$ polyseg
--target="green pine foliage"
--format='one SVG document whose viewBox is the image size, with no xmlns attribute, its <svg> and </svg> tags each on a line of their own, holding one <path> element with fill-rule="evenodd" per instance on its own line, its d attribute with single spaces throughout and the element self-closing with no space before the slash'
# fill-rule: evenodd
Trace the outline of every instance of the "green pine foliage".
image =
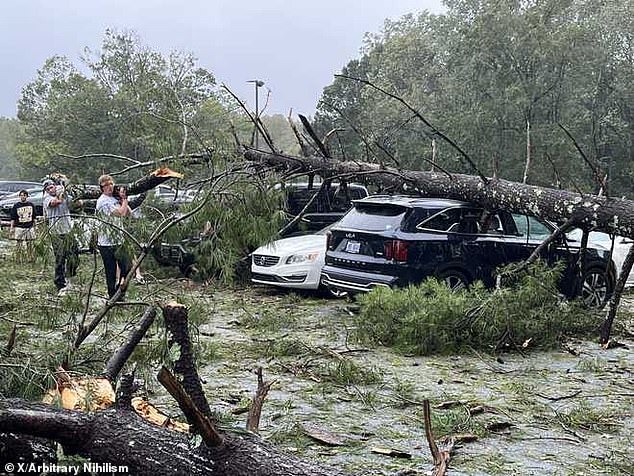
<svg viewBox="0 0 634 476">
<path fill-rule="evenodd" d="M 216 279 L 224 283 L 234 283 L 244 280 L 245 271 L 250 267 L 250 253 L 259 246 L 272 240 L 283 224 L 285 217 L 283 210 L 283 193 L 263 185 L 258 179 L 252 177 L 244 180 L 216 186 L 217 192 L 212 192 L 208 196 L 201 196 L 191 204 L 182 208 L 183 213 L 199 205 L 201 200 L 205 201 L 204 206 L 188 221 L 168 232 L 164 241 L 177 242 L 187 237 L 200 238 L 199 242 L 188 247 L 194 254 L 196 259 L 194 278 L 202 280 Z M 206 236 L 201 235 L 206 226 L 210 227 Z"/>
<path fill-rule="evenodd" d="M 532 267 L 509 286 L 491 291 L 485 289 L 481 283 L 476 283 L 466 290 L 455 293 L 435 279 L 429 279 L 419 285 L 400 289 L 380 288 L 360 297 L 361 310 L 356 319 L 357 337 L 362 341 L 393 347 L 402 352 L 423 355 L 438 353 L 454 353 L 470 348 L 492 352 L 536 347 L 547 348 L 557 345 L 564 336 L 589 333 L 597 328 L 597 318 L 577 303 L 563 300 L 557 291 L 556 284 L 560 276 L 560 268 L 549 268 L 540 263 Z"/>
</svg>

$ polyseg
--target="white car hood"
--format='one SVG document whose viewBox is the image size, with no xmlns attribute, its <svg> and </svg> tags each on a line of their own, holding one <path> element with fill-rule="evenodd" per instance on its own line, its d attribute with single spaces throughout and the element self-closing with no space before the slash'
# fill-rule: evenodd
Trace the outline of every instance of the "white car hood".
<svg viewBox="0 0 634 476">
<path fill-rule="evenodd" d="M 260 247 L 253 252 L 253 254 L 280 256 L 302 252 L 319 251 L 325 251 L 327 237 L 324 235 L 305 235 L 277 240 L 266 245 Z"/>
</svg>

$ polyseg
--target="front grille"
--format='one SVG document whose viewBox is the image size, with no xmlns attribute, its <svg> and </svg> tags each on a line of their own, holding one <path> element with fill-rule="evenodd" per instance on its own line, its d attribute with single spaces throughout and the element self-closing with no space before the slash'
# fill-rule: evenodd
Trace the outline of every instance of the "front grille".
<svg viewBox="0 0 634 476">
<path fill-rule="evenodd" d="M 252 257 L 253 263 L 258 266 L 266 267 L 270 267 L 275 265 L 279 262 L 280 258 L 276 256 L 254 254 Z"/>
</svg>

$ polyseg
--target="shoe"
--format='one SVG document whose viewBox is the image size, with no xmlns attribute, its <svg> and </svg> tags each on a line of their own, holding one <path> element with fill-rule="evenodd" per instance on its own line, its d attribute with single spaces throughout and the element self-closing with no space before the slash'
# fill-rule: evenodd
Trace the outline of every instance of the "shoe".
<svg viewBox="0 0 634 476">
<path fill-rule="evenodd" d="M 58 290 L 57 296 L 60 297 L 62 297 L 66 295 L 70 290 L 70 286 L 68 285 Z"/>
<path fill-rule="evenodd" d="M 146 280 L 142 276 L 140 277 L 135 277 L 134 280 L 136 284 L 143 285 L 147 284 Z"/>
</svg>

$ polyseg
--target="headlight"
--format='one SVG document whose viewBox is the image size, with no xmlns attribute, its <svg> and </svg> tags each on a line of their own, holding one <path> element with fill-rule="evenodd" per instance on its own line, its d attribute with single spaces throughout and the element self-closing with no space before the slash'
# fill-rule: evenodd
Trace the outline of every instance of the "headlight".
<svg viewBox="0 0 634 476">
<path fill-rule="evenodd" d="M 286 264 L 297 264 L 306 262 L 311 263 L 309 262 L 314 262 L 317 258 L 319 253 L 315 252 L 313 253 L 309 253 L 293 255 L 289 256 L 286 261 Z"/>
</svg>

